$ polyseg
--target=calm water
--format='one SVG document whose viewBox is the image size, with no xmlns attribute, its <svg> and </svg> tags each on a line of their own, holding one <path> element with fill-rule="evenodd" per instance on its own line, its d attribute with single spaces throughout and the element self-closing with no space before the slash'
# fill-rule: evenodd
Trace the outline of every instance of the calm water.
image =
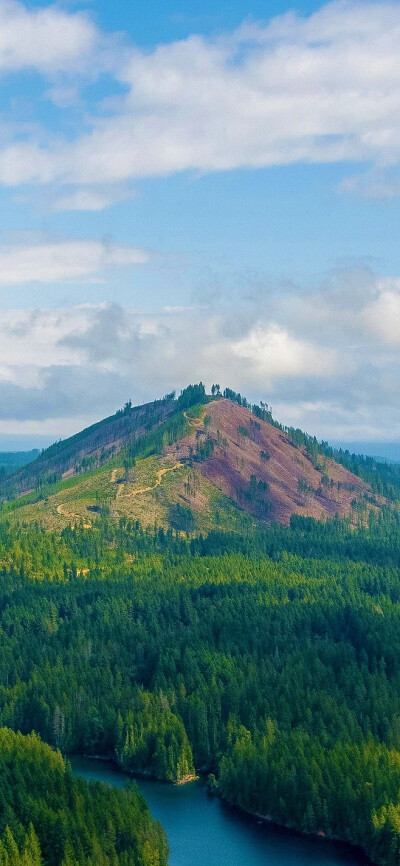
<svg viewBox="0 0 400 866">
<path fill-rule="evenodd" d="M 278 828 L 259 824 L 218 800 L 208 796 L 201 780 L 182 786 L 175 786 L 144 780 L 137 780 L 138 786 L 145 798 L 154 817 L 162 823 L 170 846 L 170 866 L 364 866 L 369 862 L 356 851 L 340 844 L 317 839 L 308 839 Z M 75 774 L 87 778 L 105 782 L 118 787 L 124 787 L 127 776 L 105 762 L 74 757 L 71 762 Z"/>
</svg>

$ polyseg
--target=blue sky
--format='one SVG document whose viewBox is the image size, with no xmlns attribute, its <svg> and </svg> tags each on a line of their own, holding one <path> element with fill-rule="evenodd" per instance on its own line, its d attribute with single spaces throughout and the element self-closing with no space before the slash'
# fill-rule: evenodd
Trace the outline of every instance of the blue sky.
<svg viewBox="0 0 400 866">
<path fill-rule="evenodd" d="M 130 397 L 136 403 L 200 378 L 237 388 L 253 399 L 267 399 L 280 419 L 336 441 L 395 441 L 399 439 L 400 256 L 399 233 L 400 159 L 400 3 L 342 1 L 322 4 L 178 2 L 150 3 L 28 3 L 0 0 L 0 444 L 44 444 L 111 412 Z"/>
<path fill-rule="evenodd" d="M 195 32 L 206 36 L 231 30 L 239 26 L 243 21 L 248 19 L 264 21 L 291 9 L 308 16 L 321 5 L 315 2 L 284 4 L 278 0 L 274 2 L 226 2 L 217 4 L 211 0 L 181 0 L 177 2 L 170 0 L 146 2 L 142 0 L 133 4 L 101 2 L 97 1 L 87 8 L 92 9 L 100 26 L 106 30 L 115 32 L 121 30 L 128 33 L 133 42 L 141 46 L 153 46 L 163 42 L 169 42 L 186 38 Z M 35 4 L 31 3 L 30 7 L 47 4 Z M 77 4 L 76 8 L 86 8 L 82 5 Z"/>
</svg>

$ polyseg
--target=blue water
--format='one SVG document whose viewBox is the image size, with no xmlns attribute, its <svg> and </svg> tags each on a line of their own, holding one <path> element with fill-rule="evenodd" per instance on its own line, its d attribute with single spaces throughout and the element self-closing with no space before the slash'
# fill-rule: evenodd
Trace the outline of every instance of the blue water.
<svg viewBox="0 0 400 866">
<path fill-rule="evenodd" d="M 305 838 L 286 830 L 269 825 L 259 824 L 216 798 L 207 796 L 204 783 L 200 780 L 181 786 L 176 786 L 140 779 L 136 783 L 146 799 L 153 816 L 162 823 L 170 846 L 170 866 L 364 866 L 369 862 L 359 852 L 344 845 L 320 839 Z M 127 776 L 106 762 L 75 757 L 70 760 L 74 773 L 88 779 L 102 781 L 118 787 L 124 787 Z"/>
</svg>

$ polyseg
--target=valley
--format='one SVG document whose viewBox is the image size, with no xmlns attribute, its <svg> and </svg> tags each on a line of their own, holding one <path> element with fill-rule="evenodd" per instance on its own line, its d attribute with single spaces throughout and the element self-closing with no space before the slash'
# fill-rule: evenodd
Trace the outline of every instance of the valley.
<svg viewBox="0 0 400 866">
<path fill-rule="evenodd" d="M 82 780 L 81 802 L 87 802 L 84 820 L 79 808 L 66 811 L 74 789 L 61 755 L 98 755 L 130 775 L 176 785 L 198 774 L 212 796 L 212 821 L 224 803 L 305 835 L 340 840 L 353 845 L 345 862 L 360 863 L 358 850 L 381 866 L 397 866 L 400 847 L 400 682 L 399 606 L 400 602 L 400 477 L 398 467 L 336 450 L 274 420 L 268 408 L 253 406 L 228 388 L 223 395 L 207 395 L 201 383 L 140 408 L 127 405 L 112 418 L 53 446 L 3 481 L 0 517 L 0 735 L 0 760 L 7 761 L 7 749 L 31 749 L 30 733 L 35 731 L 34 752 L 50 779 L 52 754 L 67 779 L 55 805 L 32 797 L 23 808 L 19 792 L 29 785 L 29 763 L 24 762 L 0 826 L 0 843 L 15 850 L 15 866 L 25 866 L 28 849 L 48 866 L 127 866 L 160 866 L 168 861 L 165 837 L 140 800 L 110 800 L 113 848 L 106 841 L 96 817 L 104 792 Z M 305 862 L 337 856 L 304 842 Z M 129 836 L 123 828 L 131 809 L 144 818 L 134 818 Z M 213 856 L 205 833 L 200 856 Z M 279 856 L 291 858 L 283 836 Z M 250 845 L 248 862 L 259 862 Z"/>
</svg>

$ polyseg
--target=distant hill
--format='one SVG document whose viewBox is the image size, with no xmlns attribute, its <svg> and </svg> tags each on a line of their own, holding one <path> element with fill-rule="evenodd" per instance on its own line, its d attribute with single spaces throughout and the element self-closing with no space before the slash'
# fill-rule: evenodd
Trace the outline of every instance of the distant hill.
<svg viewBox="0 0 400 866">
<path fill-rule="evenodd" d="M 40 454 L 40 449 L 33 449 L 29 451 L 12 451 L 0 452 L 0 482 L 8 475 L 13 473 L 21 467 L 34 461 Z"/>
<path fill-rule="evenodd" d="M 49 528 L 61 528 L 71 522 L 89 526 L 99 515 L 116 521 L 137 520 L 144 525 L 171 526 L 181 532 L 204 531 L 214 527 L 242 531 L 253 523 L 274 521 L 288 525 L 292 514 L 324 519 L 337 514 L 354 522 L 365 521 L 370 508 L 377 510 L 400 495 L 400 468 L 378 463 L 371 458 L 359 458 L 344 450 L 335 450 L 298 430 L 285 428 L 273 419 L 267 405 L 255 406 L 230 389 L 208 395 L 201 383 L 184 390 L 177 399 L 174 394 L 135 408 L 128 403 L 115 414 L 65 440 L 57 442 L 39 454 L 34 461 L 16 471 L 0 483 L 3 511 L 16 521 L 38 521 Z"/>
<path fill-rule="evenodd" d="M 400 463 L 400 442 L 368 442 L 356 441 L 349 443 L 335 443 L 336 447 L 341 449 L 350 451 L 356 454 L 371 457 L 375 460 L 381 462 Z"/>
</svg>

